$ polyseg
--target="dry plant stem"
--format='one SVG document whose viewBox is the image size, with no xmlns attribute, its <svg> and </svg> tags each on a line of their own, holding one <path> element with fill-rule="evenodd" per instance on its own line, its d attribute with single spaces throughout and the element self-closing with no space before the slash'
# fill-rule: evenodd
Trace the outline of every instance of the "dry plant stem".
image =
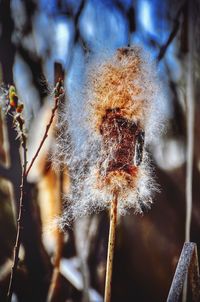
<svg viewBox="0 0 200 302">
<path fill-rule="evenodd" d="M 60 277 L 59 279 L 60 271 L 60 261 L 62 256 L 63 244 L 64 241 L 63 234 L 57 226 L 56 230 L 56 245 L 54 259 L 54 266 L 51 280 L 48 293 L 47 301 L 49 302 L 58 301 L 59 299 L 59 291 Z M 59 195 L 57 200 L 58 206 L 58 215 L 60 215 L 62 211 L 62 197 L 64 189 L 63 186 L 64 176 L 63 171 L 63 167 L 60 165 L 57 175 L 59 182 Z M 64 71 L 62 65 L 58 63 L 54 63 L 54 81 L 55 87 L 58 82 L 62 79 L 63 82 L 64 76 Z M 57 128 L 57 132 L 56 135 L 60 134 Z M 59 115 L 57 119 L 59 123 Z M 52 114 L 54 114 L 53 110 L 52 109 Z"/>
<path fill-rule="evenodd" d="M 186 95 L 187 101 L 187 109 L 188 113 L 187 120 L 187 150 L 186 173 L 186 215 L 185 238 L 185 242 L 190 241 L 191 215 L 192 217 L 192 193 L 193 171 L 193 160 L 194 138 L 194 114 L 195 110 L 194 89 L 194 80 L 193 76 L 194 72 L 193 59 L 193 30 L 192 21 L 193 15 L 191 11 L 192 9 L 192 2 L 188 4 L 189 15 L 190 15 L 188 27 L 188 33 L 189 39 L 188 44 L 189 54 L 188 52 L 187 83 Z"/>
<path fill-rule="evenodd" d="M 64 241 L 63 234 L 58 228 L 57 231 L 57 235 L 56 240 L 57 238 L 56 246 L 56 250 L 54 260 L 54 268 L 51 281 L 49 290 L 48 294 L 48 298 L 47 300 L 48 302 L 52 302 L 58 300 L 57 297 L 57 296 L 59 292 L 59 283 L 60 265 L 60 261 L 62 256 L 63 244 Z M 61 214 L 62 208 L 62 204 L 63 184 L 63 171 L 64 170 L 60 169 L 59 174 L 59 211 L 60 213 L 58 214 Z"/>
<path fill-rule="evenodd" d="M 53 107 L 51 116 L 48 124 L 47 124 L 45 132 L 39 146 L 33 158 L 32 159 L 30 164 L 26 172 L 26 176 L 28 176 L 29 173 L 39 153 L 45 141 L 48 136 L 48 133 L 51 126 L 53 122 L 55 115 L 55 113 L 58 107 L 59 103 L 59 98 L 63 95 L 56 97 L 55 98 L 55 102 L 54 107 Z"/>
<path fill-rule="evenodd" d="M 21 183 L 20 190 L 20 195 L 19 210 L 17 222 L 17 232 L 15 245 L 14 249 L 14 253 L 13 266 L 12 266 L 10 279 L 8 291 L 7 296 L 7 301 L 10 302 L 12 298 L 13 288 L 16 276 L 16 273 L 19 260 L 19 252 L 21 243 L 21 239 L 23 226 L 23 216 L 24 196 L 25 192 L 24 191 L 24 187 L 26 180 L 26 176 L 27 156 L 26 137 L 23 132 L 22 125 L 20 127 L 22 132 L 22 136 L 21 137 L 22 141 L 23 155 L 23 166 Z"/>
<path fill-rule="evenodd" d="M 55 97 L 55 102 L 50 119 L 50 120 L 47 126 L 46 125 L 46 130 L 38 148 L 27 170 L 27 151 L 26 136 L 24 135 L 23 128 L 23 124 L 21 119 L 20 118 L 18 119 L 19 123 L 20 130 L 22 134 L 21 134 L 23 153 L 23 162 L 22 177 L 20 189 L 20 193 L 19 212 L 17 222 L 17 233 L 15 245 L 14 250 L 14 256 L 9 285 L 7 296 L 7 301 L 10 302 L 12 298 L 13 288 L 13 287 L 15 280 L 17 268 L 19 260 L 19 253 L 21 242 L 22 231 L 23 225 L 23 213 L 24 193 L 25 195 L 24 189 L 24 185 L 26 182 L 27 177 L 40 151 L 48 135 L 49 130 L 53 122 L 56 110 L 57 110 L 59 103 L 59 99 L 62 95 L 57 96 L 59 97 Z"/>
<path fill-rule="evenodd" d="M 63 240 L 63 234 L 60 232 L 57 236 L 57 250 L 55 256 L 54 264 L 54 268 L 53 272 L 50 286 L 49 290 L 48 297 L 47 301 L 50 302 L 56 301 L 57 297 L 57 293 L 59 293 L 59 284 L 60 266 L 60 262 L 62 254 Z"/>
<path fill-rule="evenodd" d="M 117 212 L 118 194 L 116 193 L 114 193 L 114 198 L 112 202 L 111 203 L 110 222 L 109 238 L 108 245 L 107 261 L 106 274 L 105 289 L 104 302 L 110 302 L 111 300 L 111 294 L 112 276 L 113 262 L 115 243 L 116 232 L 117 220 Z"/>
<path fill-rule="evenodd" d="M 193 21 L 193 2 L 189 0 L 188 5 L 189 16 L 188 23 L 188 57 L 187 78 L 186 97 L 188 114 L 187 119 L 187 149 L 186 172 L 186 211 L 185 234 L 185 242 L 189 242 L 190 240 L 191 225 L 192 213 L 192 194 L 193 172 L 193 162 L 194 140 L 194 114 L 195 110 L 194 89 L 194 80 L 193 76 L 194 70 L 193 62 L 194 48 L 194 38 L 193 33 L 194 29 L 192 19 Z M 187 302 L 187 277 L 183 289 L 183 293 L 182 302 Z"/>
</svg>

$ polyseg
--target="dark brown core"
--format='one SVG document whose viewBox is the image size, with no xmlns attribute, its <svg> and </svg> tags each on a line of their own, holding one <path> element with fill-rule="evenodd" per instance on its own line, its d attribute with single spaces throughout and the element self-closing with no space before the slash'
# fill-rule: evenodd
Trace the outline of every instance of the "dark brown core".
<svg viewBox="0 0 200 302">
<path fill-rule="evenodd" d="M 104 157 L 100 164 L 100 171 L 104 172 L 107 176 L 110 172 L 117 171 L 122 171 L 127 173 L 131 175 L 135 174 L 137 168 L 134 163 L 135 149 L 136 139 L 139 132 L 139 127 L 133 122 L 124 117 L 123 116 L 120 108 L 116 108 L 114 109 L 108 109 L 104 117 L 103 117 L 100 129 L 100 132 L 103 138 L 103 151 Z M 103 165 L 108 158 L 108 162 L 106 164 L 106 170 L 103 171 Z"/>
</svg>

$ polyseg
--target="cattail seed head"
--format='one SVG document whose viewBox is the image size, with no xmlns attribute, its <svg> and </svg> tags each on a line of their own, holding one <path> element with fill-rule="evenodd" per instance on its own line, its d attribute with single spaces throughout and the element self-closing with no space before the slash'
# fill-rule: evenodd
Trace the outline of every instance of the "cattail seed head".
<svg viewBox="0 0 200 302">
<path fill-rule="evenodd" d="M 64 224 L 74 218 L 110 207 L 110 203 L 113 197 L 113 192 L 118 192 L 118 201 L 119 213 L 124 214 L 128 208 L 134 208 L 135 212 L 142 212 L 142 207 L 151 205 L 152 199 L 152 193 L 156 188 L 152 175 L 152 168 L 149 163 L 148 154 L 146 150 L 146 142 L 150 141 L 149 137 L 155 130 L 153 116 L 157 118 L 155 105 L 158 94 L 158 88 L 154 71 L 149 66 L 141 49 L 136 46 L 117 49 L 115 55 L 101 62 L 92 62 L 88 69 L 87 78 L 82 96 L 85 102 L 83 107 L 84 111 L 78 115 L 80 123 L 80 128 L 84 128 L 84 139 L 74 132 L 73 125 L 69 118 L 71 112 L 67 108 L 66 115 L 62 118 L 67 120 L 69 126 L 67 136 L 71 136 L 71 145 L 66 145 L 64 139 L 59 143 L 66 155 L 65 162 L 68 167 L 71 178 L 71 188 L 67 198 L 67 206 L 63 218 Z M 77 140 L 82 142 L 77 151 L 76 146 Z"/>
<path fill-rule="evenodd" d="M 137 187 L 137 179 L 139 175 L 139 166 L 142 160 L 138 154 L 142 157 L 144 146 L 144 136 L 145 128 L 151 106 L 151 85 L 145 88 L 145 76 L 143 68 L 143 62 L 140 49 L 127 47 L 118 49 L 114 58 L 95 69 L 89 76 L 89 79 L 92 83 L 91 101 L 89 103 L 91 110 L 90 124 L 94 126 L 94 131 L 101 136 L 102 147 L 101 152 L 101 158 L 98 166 L 99 170 L 98 175 L 99 188 L 111 191 L 135 190 Z M 143 140 L 140 139 L 143 134 Z"/>
</svg>

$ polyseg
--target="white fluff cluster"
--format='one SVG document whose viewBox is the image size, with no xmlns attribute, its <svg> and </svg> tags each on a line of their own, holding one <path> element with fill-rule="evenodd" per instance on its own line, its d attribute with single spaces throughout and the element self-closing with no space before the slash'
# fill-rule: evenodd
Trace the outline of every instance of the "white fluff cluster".
<svg viewBox="0 0 200 302">
<path fill-rule="evenodd" d="M 153 176 L 152 168 L 149 161 L 149 157 L 145 147 L 150 143 L 153 137 L 158 137 L 158 128 L 161 129 L 162 120 L 158 105 L 160 90 L 153 66 L 149 59 L 145 56 L 140 48 L 135 47 L 119 49 L 113 57 L 109 58 L 102 62 L 94 60 L 88 67 L 88 73 L 83 87 L 78 91 L 74 91 L 74 95 L 70 96 L 70 101 L 66 107 L 62 109 L 58 125 L 59 131 L 63 135 L 59 135 L 53 157 L 53 162 L 58 164 L 54 166 L 60 166 L 60 162 L 66 166 L 70 177 L 70 188 L 68 193 L 65 197 L 65 207 L 63 215 L 61 219 L 61 226 L 68 224 L 78 217 L 91 214 L 93 212 L 98 212 L 110 207 L 110 203 L 113 197 L 113 190 L 117 188 L 118 192 L 118 209 L 120 214 L 124 215 L 128 209 L 133 208 L 136 213 L 143 211 L 144 207 L 149 207 L 152 202 L 152 194 L 157 188 Z M 107 163 L 111 160 L 116 160 L 112 156 L 112 150 L 109 154 L 105 154 L 102 136 L 99 130 L 107 109 L 120 108 L 123 117 L 135 123 L 141 129 L 145 132 L 145 142 L 142 161 L 133 177 L 123 172 L 116 172 L 108 185 L 106 182 L 102 185 L 102 176 L 99 172 L 100 166 L 104 165 L 105 172 Z"/>
</svg>

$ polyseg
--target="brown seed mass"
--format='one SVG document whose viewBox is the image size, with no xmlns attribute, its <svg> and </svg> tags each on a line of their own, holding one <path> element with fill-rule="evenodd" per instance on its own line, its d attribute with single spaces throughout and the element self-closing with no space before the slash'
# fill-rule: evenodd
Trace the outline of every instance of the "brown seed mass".
<svg viewBox="0 0 200 302">
<path fill-rule="evenodd" d="M 120 108 L 116 108 L 114 109 L 107 109 L 102 121 L 100 128 L 100 132 L 103 138 L 103 151 L 104 157 L 100 164 L 100 172 L 101 170 L 101 166 L 105 159 L 109 158 L 106 170 L 106 176 L 110 173 L 115 171 L 124 172 L 134 177 L 136 170 L 137 172 L 137 167 L 134 165 L 135 147 L 137 133 L 139 132 L 139 127 L 134 122 L 129 120 L 123 116 Z"/>
</svg>

